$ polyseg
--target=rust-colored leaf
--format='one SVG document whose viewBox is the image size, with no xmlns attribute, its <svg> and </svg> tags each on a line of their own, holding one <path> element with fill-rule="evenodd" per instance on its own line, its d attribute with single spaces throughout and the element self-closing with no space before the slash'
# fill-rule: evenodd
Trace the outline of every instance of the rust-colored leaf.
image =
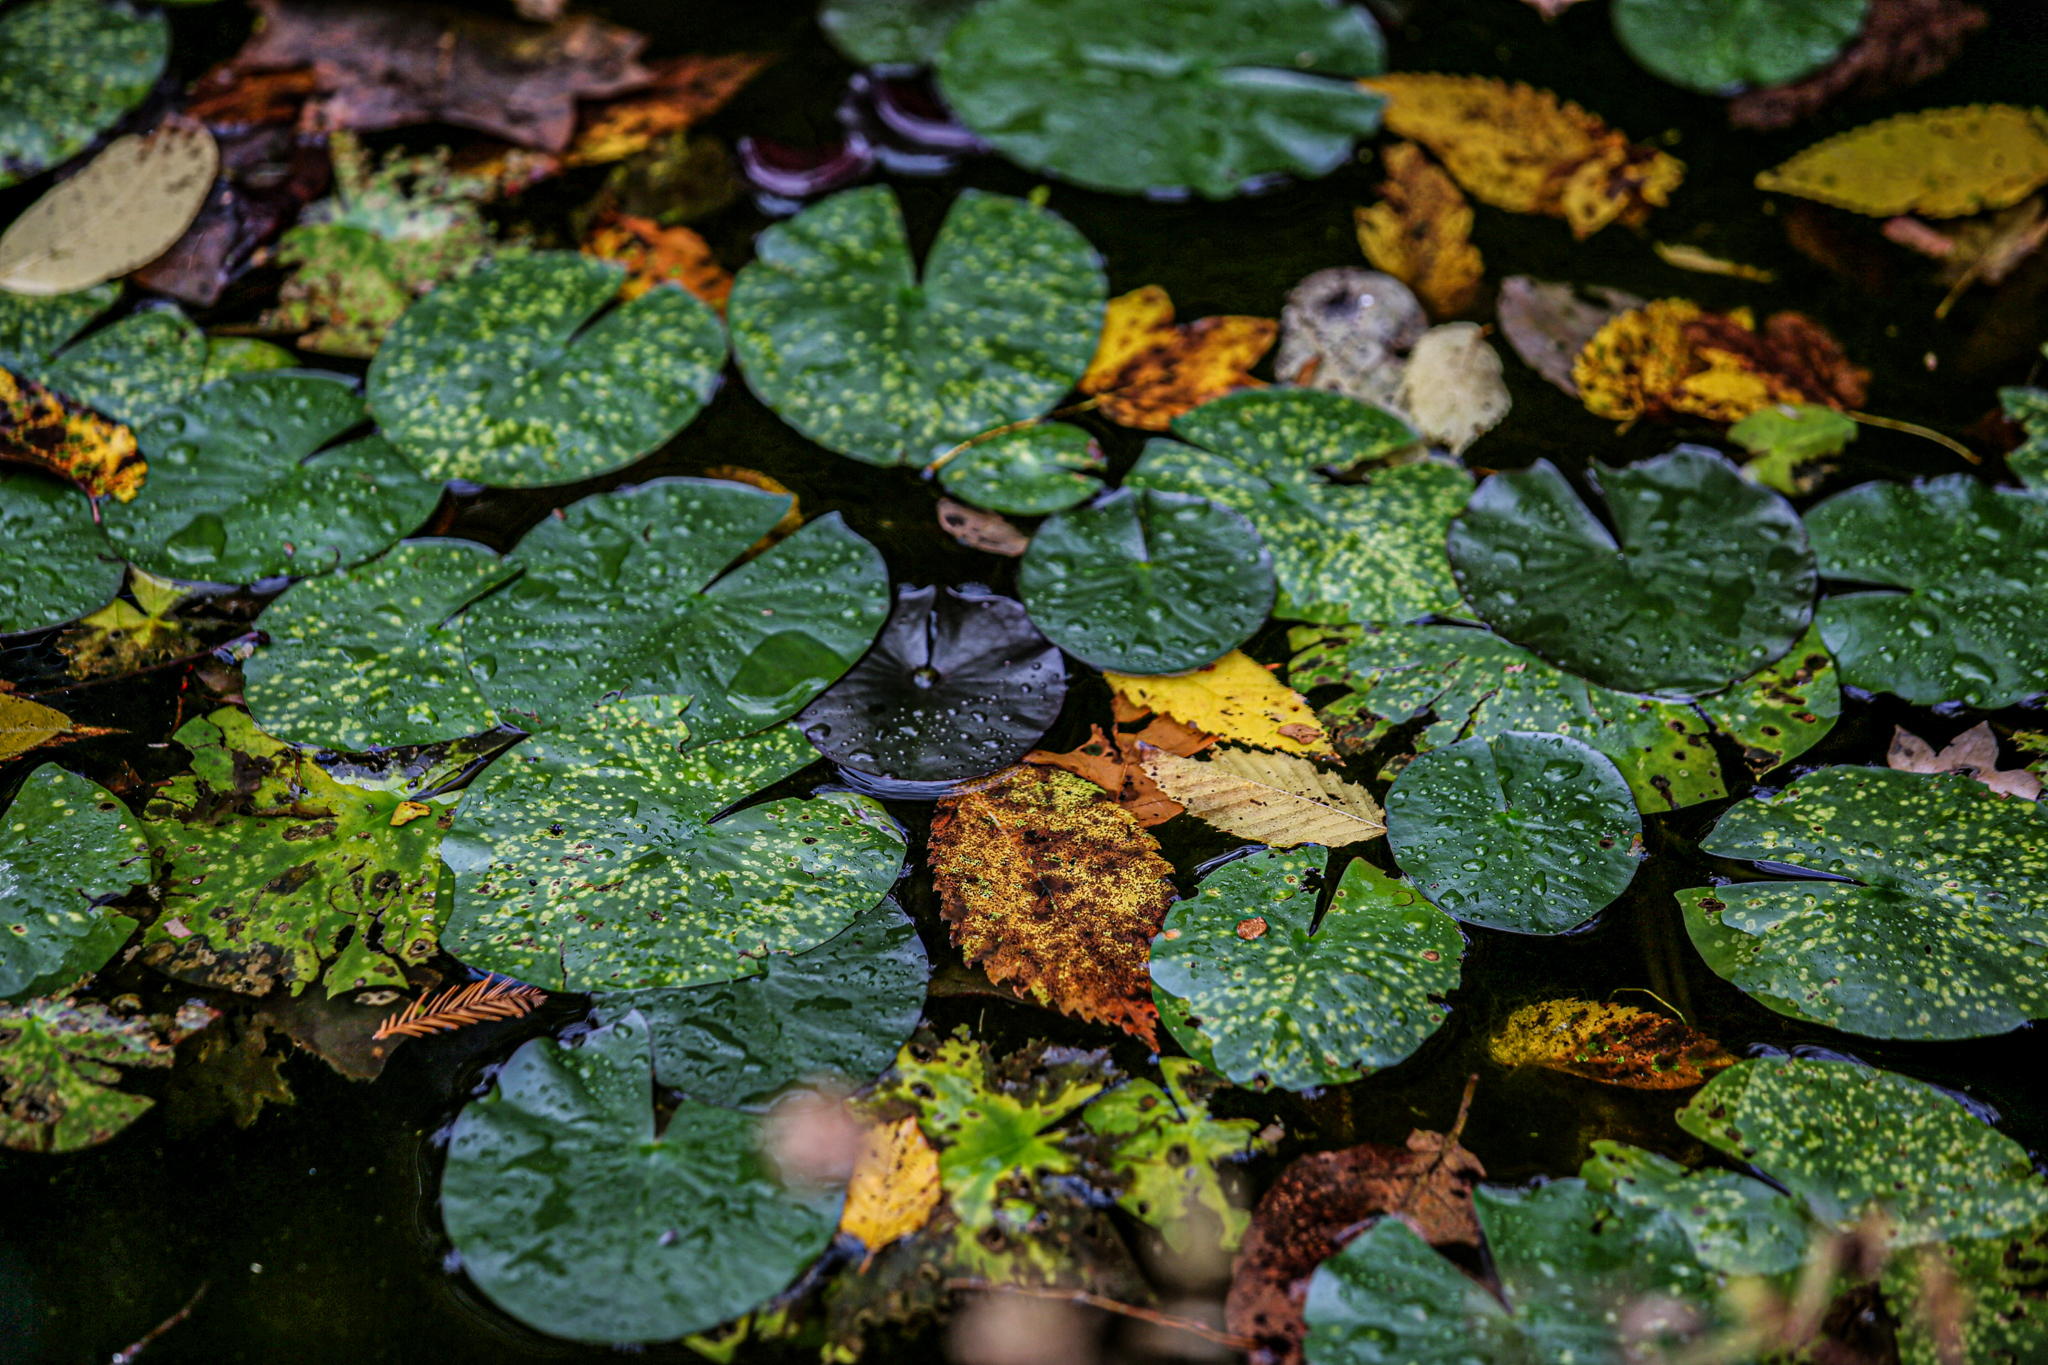
<svg viewBox="0 0 2048 1365">
<path fill-rule="evenodd" d="M 1872 0 L 1860 33 L 1834 60 L 1820 70 L 1789 84 L 1745 91 L 1730 102 L 1729 119 L 1735 127 L 1769 131 L 1790 127 L 1840 100 L 1873 98 L 1915 85 L 1938 74 L 1956 58 L 1967 36 L 1989 24 L 1987 12 L 1966 0 Z"/>
<path fill-rule="evenodd" d="M 648 64 L 653 83 L 644 91 L 595 105 L 586 111 L 563 162 L 570 167 L 618 161 L 646 149 L 659 137 L 693 126 L 717 112 L 774 59 L 770 55 L 740 54 L 686 55 Z"/>
<path fill-rule="evenodd" d="M 937 505 L 937 518 L 942 529 L 967 548 L 1012 558 L 1021 557 L 1029 546 L 1029 538 L 1005 518 L 941 497 Z"/>
<path fill-rule="evenodd" d="M 1633 1006 L 1566 999 L 1527 1005 L 1513 1012 L 1488 1041 L 1491 1060 L 1504 1067 L 1533 1065 L 1608 1084 L 1647 1090 L 1669 1090 L 1696 1087 L 1737 1060 L 1715 1040 L 1679 1021 Z"/>
<path fill-rule="evenodd" d="M 446 988 L 440 992 L 414 1000 L 403 1009 L 390 1015 L 371 1036 L 378 1041 L 392 1037 L 422 1037 L 494 1020 L 514 1019 L 524 1016 L 546 999 L 545 991 L 505 978 L 489 978 Z"/>
<path fill-rule="evenodd" d="M 665 228 L 651 219 L 620 214 L 596 225 L 582 247 L 585 253 L 624 265 L 630 273 L 620 293 L 623 300 L 635 299 L 662 282 L 677 283 L 724 314 L 734 279 L 720 264 L 702 236 L 687 227 Z"/>
<path fill-rule="evenodd" d="M 1744 309 L 1730 314 L 1711 313 L 1684 299 L 1664 299 L 1621 314 L 1602 327 L 1575 359 L 1572 377 L 1589 412 L 1621 422 L 1681 414 L 1729 424 L 1775 404 L 1815 403 L 1843 409 L 1862 405 L 1869 373 L 1851 363 L 1839 344 L 1826 331 L 1799 313 L 1774 314 L 1759 332 Z"/>
<path fill-rule="evenodd" d="M 319 81 L 311 65 L 268 71 L 242 71 L 230 62 L 221 62 L 206 72 L 191 86 L 184 113 L 201 121 L 218 134 L 297 121 L 304 102 L 319 91 Z"/>
<path fill-rule="evenodd" d="M 1973 778 L 2001 796 L 2037 802 L 2041 797 L 2044 785 L 2035 774 L 2025 769 L 2000 769 L 1998 741 L 1988 722 L 1982 722 L 1963 732 L 1938 752 L 1926 741 L 1896 725 L 1886 761 L 1891 769 L 1928 774 L 1959 774 Z"/>
<path fill-rule="evenodd" d="M 1215 316 L 1176 326 L 1171 298 L 1160 286 L 1145 286 L 1110 301 L 1098 350 L 1079 384 L 1080 391 L 1100 397 L 1099 409 L 1118 424 L 1148 430 L 1167 431 L 1173 418 L 1209 400 L 1241 388 L 1261 386 L 1248 372 L 1273 344 L 1279 330 L 1277 320 L 1242 316 Z"/>
<path fill-rule="evenodd" d="M 147 467 L 130 430 L 30 380 L 0 369 L 0 460 L 28 464 L 76 484 L 92 497 L 111 496 L 122 503 L 132 501 L 144 483 Z"/>
<path fill-rule="evenodd" d="M 1417 145 L 1404 141 L 1387 148 L 1383 158 L 1388 177 L 1379 187 L 1381 202 L 1355 210 L 1356 234 L 1365 257 L 1377 268 L 1407 283 L 1434 316 L 1443 317 L 1463 313 L 1476 299 L 1484 271 L 1481 253 L 1469 242 L 1474 212 L 1449 176 L 1426 157 Z"/>
<path fill-rule="evenodd" d="M 956 944 L 995 981 L 1027 988 L 1037 1000 L 1070 1015 L 1122 1028 L 1156 1047 L 1156 1021 L 1149 970 L 1149 947 L 1174 896 L 1170 866 L 1136 820 L 1092 782 L 1056 768 L 1023 765 L 989 788 L 940 801 L 932 826 L 929 855 L 935 884 Z"/>
<path fill-rule="evenodd" d="M 1141 736 L 1110 736 L 1098 725 L 1092 726 L 1090 740 L 1065 753 L 1039 750 L 1026 754 L 1022 762 L 1061 769 L 1096 783 L 1145 827 L 1160 825 L 1182 813 L 1185 807 L 1165 794 L 1137 760 Z M 1165 739 L 1164 726 L 1189 734 L 1196 733 L 1170 720 L 1154 724 Z M 1196 750 L 1215 741 L 1204 735 Z"/>
</svg>

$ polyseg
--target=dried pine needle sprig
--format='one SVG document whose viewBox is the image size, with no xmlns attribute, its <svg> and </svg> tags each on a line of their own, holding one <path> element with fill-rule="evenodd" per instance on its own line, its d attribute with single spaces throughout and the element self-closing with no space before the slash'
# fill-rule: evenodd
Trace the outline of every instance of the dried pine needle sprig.
<svg viewBox="0 0 2048 1365">
<path fill-rule="evenodd" d="M 451 987 L 413 1001 L 387 1018 L 372 1035 L 376 1041 L 396 1036 L 421 1037 L 488 1021 L 519 1018 L 529 1013 L 547 998 L 543 990 L 505 978 L 495 977 Z"/>
</svg>

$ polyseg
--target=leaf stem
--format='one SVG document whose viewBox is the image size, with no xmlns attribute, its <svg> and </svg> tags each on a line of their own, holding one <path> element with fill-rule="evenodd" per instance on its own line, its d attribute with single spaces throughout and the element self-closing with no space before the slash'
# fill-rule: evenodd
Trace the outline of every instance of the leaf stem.
<svg viewBox="0 0 2048 1365">
<path fill-rule="evenodd" d="M 977 1278 L 949 1278 L 942 1285 L 948 1291 L 964 1290 L 1005 1293 L 1080 1304 L 1170 1328 L 1188 1332 L 1212 1343 L 1243 1351 L 1254 1349 L 1259 1344 L 1256 1339 L 1223 1332 L 1197 1320 L 1163 1313 L 1081 1290 L 1070 1290 L 999 1283 Z"/>
</svg>

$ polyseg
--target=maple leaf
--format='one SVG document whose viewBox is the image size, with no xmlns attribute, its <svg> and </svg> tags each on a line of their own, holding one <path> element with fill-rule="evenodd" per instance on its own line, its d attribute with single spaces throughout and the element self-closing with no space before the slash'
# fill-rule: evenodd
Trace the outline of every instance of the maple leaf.
<svg viewBox="0 0 2048 1365">
<path fill-rule="evenodd" d="M 1184 758 L 1150 746 L 1140 746 L 1142 766 L 1169 796 L 1185 805 L 1191 814 L 1220 829 L 1279 849 L 1310 843 L 1337 848 L 1385 834 L 1383 811 L 1368 792 L 1295 756 L 1219 748 L 1208 761 Z"/>
<path fill-rule="evenodd" d="M 870 1259 L 880 1250 L 925 1226 L 942 1198 L 939 1160 L 913 1115 L 890 1124 L 872 1125 L 864 1134 L 840 1219 L 839 1231 L 860 1241 Z"/>
<path fill-rule="evenodd" d="M 1156 1047 L 1156 1017 L 1149 973 L 1150 945 L 1174 896 L 1170 866 L 1135 819 L 1093 783 L 1058 769 L 1026 765 L 990 787 L 939 802 L 928 851 L 934 880 L 955 944 L 994 981 L 1026 988 L 1041 1003 L 1077 1017 L 1122 1028 Z"/>
<path fill-rule="evenodd" d="M 630 273 L 621 288 L 622 302 L 640 297 L 658 284 L 673 281 L 723 313 L 734 281 L 720 264 L 703 236 L 686 227 L 665 228 L 651 219 L 617 214 L 594 226 L 582 249 L 585 253 L 624 265 Z"/>
<path fill-rule="evenodd" d="M 1382 154 L 1388 177 L 1380 186 L 1381 202 L 1355 210 L 1356 229 L 1361 249 L 1373 266 L 1407 283 L 1434 316 L 1463 313 L 1475 301 L 1484 271 L 1481 253 L 1469 242 L 1474 213 L 1452 180 L 1412 142 L 1398 142 Z"/>
<path fill-rule="evenodd" d="M 1078 385 L 1082 392 L 1099 397 L 1099 410 L 1121 425 L 1156 431 L 1168 430 L 1173 418 L 1209 400 L 1241 388 L 1262 386 L 1247 372 L 1273 344 L 1278 332 L 1277 320 L 1242 316 L 1216 316 L 1177 326 L 1169 294 L 1160 286 L 1145 286 L 1109 301 L 1098 349 Z"/>
<path fill-rule="evenodd" d="M 1937 753 L 1925 740 L 1897 726 L 1886 759 L 1891 769 L 1928 774 L 1959 774 L 1971 777 L 2002 797 L 2039 801 L 2044 787 L 2037 775 L 2025 769 L 2000 769 L 1998 741 L 1988 722 L 1983 722 L 1963 732 Z"/>
<path fill-rule="evenodd" d="M 1489 1057 L 1501 1067 L 1537 1066 L 1604 1083 L 1636 1089 L 1659 1090 L 1694 1088 L 1737 1060 L 1714 1039 L 1678 1021 L 1633 1006 L 1577 1000 L 1555 1000 L 1525 1006 L 1513 1012 L 1488 1040 Z"/>
<path fill-rule="evenodd" d="M 1989 23 L 1985 10 L 1964 0 L 1871 0 L 1863 25 L 1855 39 L 1827 66 L 1794 82 L 1746 91 L 1730 101 L 1729 118 L 1734 127 L 1768 131 L 1790 127 L 1840 99 L 1870 99 L 1923 81 L 1943 71 L 1959 53 L 1966 37 Z"/>
<path fill-rule="evenodd" d="M 111 496 L 123 503 L 133 501 L 143 485 L 148 467 L 128 426 L 111 421 L 36 382 L 0 368 L 0 460 L 28 464 L 76 484 L 92 497 Z"/>
<path fill-rule="evenodd" d="M 2048 182 L 2048 113 L 2007 104 L 1930 110 L 1901 115 L 1837 135 L 1803 151 L 1780 166 L 1756 175 L 1758 189 L 1786 193 L 1879 218 L 1914 213 L 1939 218 L 1958 217 L 2015 205 Z"/>
<path fill-rule="evenodd" d="M 1293 754 L 1335 758 L 1327 736 L 1307 701 L 1238 649 L 1209 665 L 1180 675 L 1134 676 L 1105 671 L 1104 677 L 1116 694 L 1138 708 L 1168 716 L 1206 734 Z"/>
</svg>

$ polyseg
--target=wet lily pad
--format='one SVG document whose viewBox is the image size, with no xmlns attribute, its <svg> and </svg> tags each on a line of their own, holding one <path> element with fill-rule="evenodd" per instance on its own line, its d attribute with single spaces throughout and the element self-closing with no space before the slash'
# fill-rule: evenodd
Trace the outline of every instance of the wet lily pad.
<svg viewBox="0 0 2048 1365">
<path fill-rule="evenodd" d="M 757 1120 L 734 1111 L 684 1100 L 658 1134 L 652 1099 L 648 1024 L 631 1012 L 567 1050 L 548 1038 L 528 1041 L 499 1072 L 492 1094 L 467 1106 L 453 1128 L 441 1188 L 441 1216 L 467 1275 L 496 1305 L 536 1330 L 581 1342 L 670 1340 L 736 1317 L 783 1289 L 831 1241 L 842 1192 L 794 1189 L 779 1179 L 761 1148 Z"/>
<path fill-rule="evenodd" d="M 7 810 L 0 839 L 0 973 L 0 999 L 60 993 L 109 961 L 136 927 L 136 920 L 98 905 L 152 879 L 148 846 L 121 800 L 95 784 L 48 763 L 29 775 Z"/>
<path fill-rule="evenodd" d="M 583 499 L 529 531 L 506 562 L 522 573 L 516 582 L 476 604 L 463 621 L 463 643 L 485 695 L 503 718 L 526 729 L 545 729 L 581 714 L 609 694 L 674 693 L 689 700 L 691 743 L 702 744 L 763 729 L 792 716 L 845 672 L 866 651 L 888 614 L 888 573 L 879 553 L 833 513 L 810 522 L 757 557 L 733 568 L 734 562 L 782 519 L 792 498 L 721 480 L 663 479 Z"/>
<path fill-rule="evenodd" d="M 4 572 L 9 590 L 0 609 L 0 633 L 29 631 L 75 619 L 109 603 L 119 590 L 126 570 L 93 517 L 89 501 L 78 488 L 38 474 L 0 470 L 0 572 Z"/>
<path fill-rule="evenodd" d="M 67 1152 L 104 1142 L 151 1108 L 152 1099 L 112 1088 L 121 1080 L 120 1067 L 169 1068 L 177 1042 L 220 1017 L 216 1011 L 192 1001 L 169 1016 L 122 1015 L 93 1000 L 45 998 L 0 1007 L 0 1145 L 26 1151 Z"/>
<path fill-rule="evenodd" d="M 1489 739 L 1469 738 L 1420 755 L 1403 770 L 1387 797 L 1388 840 L 1397 861 L 1431 903 L 1463 921 L 1521 933 L 1558 933 L 1585 922 L 1625 892 L 1639 864 L 1642 823 L 1627 785 L 1611 761 L 1581 741 L 1562 735 L 1506 731 Z"/>
<path fill-rule="evenodd" d="M 1157 988 L 1175 998 L 1175 1008 L 1160 1010 L 1167 1027 L 1191 1054 L 1236 1084 L 1264 1083 L 1288 1090 L 1348 1082 L 1406 1059 L 1441 1025 L 1446 1013 L 1439 1001 L 1459 980 L 1464 943 L 1457 926 L 1400 879 L 1387 877 L 1360 859 L 1347 865 L 1327 912 L 1311 934 L 1325 850 L 1308 847 L 1284 852 L 1265 851 L 1228 863 L 1205 879 L 1196 897 L 1174 903 L 1153 946 L 1151 973 Z"/>
<path fill-rule="evenodd" d="M 1827 645 L 1842 667 L 1844 682 L 1872 691 L 1888 691 L 1921 705 L 1955 700 L 1986 709 L 2004 707 L 2048 687 L 2048 498 L 1989 486 L 1961 473 L 1910 486 L 1884 482 L 1864 484 L 1828 499 L 1809 511 L 1806 524 L 1824 577 L 1881 586 L 1881 591 L 1855 590 L 1825 596 L 1815 614 Z"/>
<path fill-rule="evenodd" d="M 1236 511 L 1195 495 L 1129 487 L 1048 520 L 1033 537 L 1019 571 L 1020 590 L 1033 623 L 1062 649 L 1099 668 L 1138 676 L 1175 673 L 1205 666 L 1244 642 L 1263 624 L 1274 601 L 1273 557 L 1255 530 Z"/>
<path fill-rule="evenodd" d="M 1708 853 L 1811 869 L 1816 879 L 1754 881 L 1680 891 L 1688 932 L 1711 968 L 1780 1013 L 1879 1038 L 1961 1038 L 2002 1033 L 2048 1015 L 2048 975 L 2037 946 L 2048 929 L 2048 829 L 2033 803 L 2002 799 L 1968 777 L 1844 766 L 1806 774 L 1780 792 L 1747 799 L 1729 810 L 1700 845 Z"/>
<path fill-rule="evenodd" d="M 1709 1269 L 1739 1275 L 1773 1275 L 1797 1268 L 1805 1258 L 1813 1229 L 1804 1214 L 1804 1205 L 1756 1178 L 1724 1170 L 1689 1171 L 1670 1159 L 1643 1149 L 1608 1140 L 1595 1140 L 1581 1173 L 1594 1188 L 1611 1193 L 1620 1204 L 1668 1212 L 1686 1233 L 1698 1260 Z"/>
<path fill-rule="evenodd" d="M 73 337 L 119 296 L 117 287 L 104 285 L 67 295 L 31 296 L 0 292 L 0 367 L 34 380 L 119 422 L 135 425 L 160 408 L 184 400 L 202 384 L 207 351 L 207 338 L 175 307 L 147 309 L 133 313 L 73 344 Z"/>
<path fill-rule="evenodd" d="M 1033 627 L 1021 604 L 979 588 L 899 588 L 895 611 L 865 658 L 804 711 L 799 722 L 811 743 L 839 765 L 871 775 L 916 782 L 948 782 L 984 776 L 1016 762 L 1032 749 L 1058 716 L 1066 695 L 1066 667 L 1058 649 Z"/>
<path fill-rule="evenodd" d="M 1942 1365 L 1944 1356 L 1971 1361 L 2022 1362 L 2048 1358 L 2048 1321 L 2036 1308 L 2044 1263 L 2048 1263 L 2048 1219 L 2024 1229 L 1990 1238 L 1961 1239 L 1921 1249 L 1917 1255 L 1895 1257 L 1885 1265 L 1881 1281 L 1887 1307 L 1903 1318 L 1899 1331 L 1900 1365 Z M 1958 1287 L 1965 1307 L 1957 1314 L 1953 1300 L 1928 1302 Z"/>
<path fill-rule="evenodd" d="M 811 763 L 816 754 L 792 726 L 708 745 L 692 745 L 682 697 L 645 697 L 608 703 L 529 741 L 487 770 L 468 791 L 441 854 L 456 875 L 454 911 L 443 935 L 451 952 L 470 964 L 556 990 L 617 990 L 693 986 L 761 974 L 769 953 L 803 952 L 838 934 L 889 891 L 902 867 L 904 837 L 876 801 L 848 793 L 770 801 L 715 820 L 723 809 Z"/>
<path fill-rule="evenodd" d="M 385 337 L 368 372 L 369 404 L 386 434 L 418 468 L 437 480 L 458 478 L 512 487 L 565 483 L 623 467 L 666 442 L 699 413 L 715 387 L 726 353 L 723 329 L 713 309 L 680 286 L 658 287 L 605 313 L 627 275 L 623 267 L 576 252 L 541 252 L 493 263 L 438 287 L 406 311 Z"/>
<path fill-rule="evenodd" d="M 818 21 L 828 38 L 854 62 L 865 65 L 928 66 L 952 26 L 970 9 L 976 0 L 827 0 L 819 9 Z"/>
<path fill-rule="evenodd" d="M 995 512 L 1017 515 L 1040 515 L 1060 511 L 1088 500 L 1101 490 L 1101 481 L 1093 475 L 1107 464 L 1102 451 L 1083 429 L 1060 423 L 1039 423 L 968 445 L 940 466 L 939 479 L 949 494 Z"/>
<path fill-rule="evenodd" d="M 1683 696 L 1708 694 L 1785 656 L 1808 628 L 1816 579 L 1814 561 L 1798 516 L 1780 495 L 1747 482 L 1724 456 L 1701 448 L 1683 446 L 1640 465 L 1596 470 L 1613 534 L 1549 461 L 1489 477 L 1451 528 L 1447 546 L 1459 587 L 1482 621 L 1557 666 L 1617 691 Z"/>
<path fill-rule="evenodd" d="M 1782 85 L 1831 63 L 1862 27 L 1873 0 L 1616 0 L 1612 12 L 1614 30 L 1623 47 L 1645 68 L 1666 81 L 1703 94 L 1731 94 L 1750 87 Z"/>
<path fill-rule="evenodd" d="M 461 649 L 456 615 L 516 572 L 485 547 L 458 540 L 421 540 L 404 543 L 367 565 L 298 583 L 265 610 L 260 624 L 271 640 L 244 664 L 244 692 L 251 714 L 266 732 L 284 741 L 344 750 L 423 743 L 491 728 L 493 715 Z"/>
<path fill-rule="evenodd" d="M 966 124 L 1013 161 L 1092 188 L 1126 193 L 1190 190 L 1213 199 L 1228 198 L 1282 172 L 1316 178 L 1347 161 L 1354 141 L 1378 132 L 1381 100 L 1354 82 L 1384 68 L 1385 44 L 1369 16 L 1359 8 L 1293 0 L 987 0 L 956 25 L 938 52 L 937 66 L 945 98 Z"/>
<path fill-rule="evenodd" d="M 924 1006 L 929 964 L 914 924 L 892 900 L 884 900 L 830 939 L 793 957 L 774 953 L 764 959 L 762 974 L 731 982 L 680 989 L 653 989 L 602 994 L 595 999 L 600 1020 L 609 1023 L 637 1010 L 650 1030 L 656 1080 L 700 1103 L 757 1109 L 789 1086 L 802 1082 L 862 1086 L 886 1069 L 916 1027 Z"/>
<path fill-rule="evenodd" d="M 893 191 L 876 185 L 840 193 L 763 232 L 755 242 L 757 258 L 738 273 L 729 304 L 734 353 L 751 390 L 790 426 L 827 448 L 875 465 L 922 464 L 959 442 L 1004 424 L 1045 414 L 1073 386 L 1093 356 L 1108 294 L 1098 253 L 1063 217 L 1019 199 L 969 189 L 956 198 L 918 276 L 913 265 L 901 210 Z"/>
<path fill-rule="evenodd" d="M 0 187 L 14 184 L 69 159 L 147 95 L 166 65 L 170 37 L 169 24 L 159 12 L 140 13 L 122 0 L 31 0 L 0 18 Z"/>
</svg>

